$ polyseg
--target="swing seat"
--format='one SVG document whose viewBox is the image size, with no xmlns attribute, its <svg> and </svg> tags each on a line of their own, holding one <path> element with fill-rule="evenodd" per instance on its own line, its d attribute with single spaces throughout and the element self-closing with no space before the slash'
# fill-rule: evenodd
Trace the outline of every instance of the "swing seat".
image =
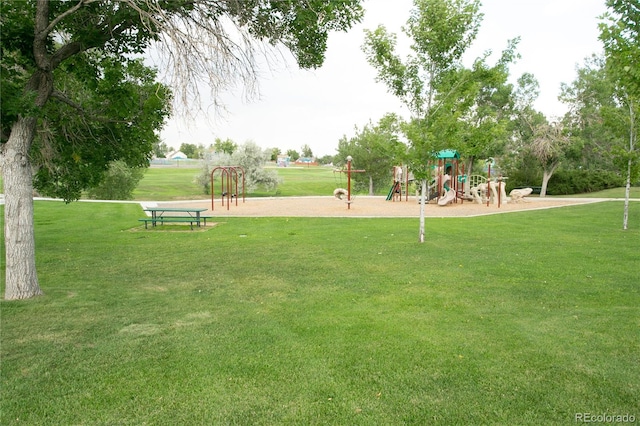
<svg viewBox="0 0 640 426">
<path fill-rule="evenodd" d="M 340 200 L 344 199 L 341 197 L 349 195 L 348 194 L 348 192 L 346 189 L 342 188 L 336 188 L 333 192 L 334 197 L 335 197 Z"/>
</svg>

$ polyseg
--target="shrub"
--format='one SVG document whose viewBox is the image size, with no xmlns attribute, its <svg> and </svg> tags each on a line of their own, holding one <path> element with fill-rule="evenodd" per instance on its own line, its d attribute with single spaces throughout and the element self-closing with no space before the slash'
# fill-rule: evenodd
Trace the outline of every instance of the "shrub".
<svg viewBox="0 0 640 426">
<path fill-rule="evenodd" d="M 594 192 L 606 189 L 624 186 L 624 179 L 616 172 L 605 170 L 594 170 L 572 169 L 570 170 L 558 170 L 552 177 L 548 185 L 548 192 L 557 195 L 561 195 L 576 194 Z"/>
<path fill-rule="evenodd" d="M 142 168 L 129 167 L 124 161 L 119 161 L 110 162 L 109 168 L 104 174 L 101 183 L 87 191 L 87 196 L 92 199 L 115 200 L 124 200 L 133 199 L 133 191 L 145 174 Z"/>
<path fill-rule="evenodd" d="M 268 153 L 261 149 L 256 143 L 250 141 L 237 147 L 236 151 L 231 155 L 224 153 L 215 153 L 205 156 L 205 160 L 202 168 L 199 174 L 195 178 L 195 182 L 202 187 L 205 194 L 210 194 L 211 190 L 210 186 L 211 172 L 216 166 L 226 166 L 235 165 L 240 166 L 244 169 L 245 175 L 245 190 L 250 193 L 258 187 L 264 188 L 268 191 L 276 190 L 280 180 L 276 172 L 272 170 L 265 170 L 264 165 L 268 158 Z"/>
</svg>

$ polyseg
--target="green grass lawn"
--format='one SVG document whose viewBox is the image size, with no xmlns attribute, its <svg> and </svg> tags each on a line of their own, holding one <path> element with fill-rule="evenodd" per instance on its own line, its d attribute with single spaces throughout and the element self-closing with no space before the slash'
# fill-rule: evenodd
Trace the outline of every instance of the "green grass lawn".
<svg viewBox="0 0 640 426">
<path fill-rule="evenodd" d="M 204 199 L 211 198 L 195 182 L 195 178 L 201 171 L 197 168 L 174 168 L 150 168 L 146 170 L 145 175 L 133 194 L 136 200 L 159 201 L 193 199 Z M 293 196 L 316 195 L 331 196 L 335 188 L 342 186 L 346 187 L 346 177 L 338 173 L 334 173 L 332 167 L 316 167 L 302 168 L 290 167 L 288 168 L 273 168 L 278 174 L 282 181 L 277 190 L 268 192 L 260 188 L 251 193 L 246 193 L 247 197 L 281 196 Z M 219 180 L 219 173 L 215 177 Z M 215 185 L 219 185 L 218 180 Z"/>
<path fill-rule="evenodd" d="M 619 188 L 614 188 L 595 192 L 582 194 L 572 195 L 567 197 L 590 198 L 625 198 L 625 190 L 624 186 Z M 640 199 L 640 186 L 630 187 L 630 198 Z"/>
<path fill-rule="evenodd" d="M 216 228 L 192 232 L 178 226 L 146 231 L 136 223 L 143 211 L 135 204 L 35 202 L 38 273 L 45 296 L 28 301 L 0 302 L 2 319 L 0 424 L 243 424 L 391 425 L 412 424 L 573 424 L 577 413 L 640 416 L 640 296 L 638 258 L 640 230 L 640 203 L 631 203 L 629 231 L 621 231 L 621 201 L 473 218 L 427 219 L 427 242 L 417 244 L 418 220 L 410 219 L 225 218 Z"/>
<path fill-rule="evenodd" d="M 200 172 L 200 168 L 173 167 L 161 168 L 154 167 L 146 169 L 144 176 L 133 193 L 135 200 L 154 201 L 181 200 L 196 199 L 207 199 L 208 196 L 203 192 L 203 189 L 196 184 L 195 179 Z"/>
</svg>

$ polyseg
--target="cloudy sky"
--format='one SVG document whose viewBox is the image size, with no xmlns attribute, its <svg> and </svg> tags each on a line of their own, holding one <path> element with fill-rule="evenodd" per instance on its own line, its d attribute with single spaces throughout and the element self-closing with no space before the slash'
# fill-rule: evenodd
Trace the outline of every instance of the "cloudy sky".
<svg viewBox="0 0 640 426">
<path fill-rule="evenodd" d="M 361 48 L 364 40 L 364 29 L 375 29 L 379 24 L 397 34 L 402 45 L 401 26 L 405 25 L 413 0 L 363 0 L 366 13 L 363 22 L 346 33 L 335 33 L 330 35 L 325 64 L 319 70 L 303 71 L 297 69 L 293 61 L 282 63 L 272 71 L 265 71 L 260 81 L 260 98 L 249 102 L 242 100 L 242 92 L 226 94 L 223 100 L 229 112 L 223 117 L 203 117 L 187 121 L 179 116 L 170 120 L 160 136 L 167 145 L 177 148 L 183 143 L 193 143 L 208 146 L 217 138 L 230 139 L 240 144 L 250 140 L 265 148 L 279 147 L 284 153 L 289 149 L 299 150 L 307 143 L 316 156 L 335 155 L 340 137 L 353 137 L 355 125 L 361 128 L 370 121 L 377 122 L 385 113 L 395 112 L 408 119 L 408 111 L 386 89 L 384 85 L 375 81 L 376 72 L 367 62 Z M 485 51 L 491 50 L 497 55 L 505 48 L 509 39 L 521 37 L 518 52 L 522 57 L 511 69 L 513 82 L 525 72 L 533 73 L 540 83 L 540 95 L 536 107 L 549 117 L 562 115 L 566 108 L 557 101 L 561 83 L 570 83 L 576 76 L 575 68 L 588 56 L 601 51 L 597 26 L 599 18 L 605 11 L 604 0 L 483 0 L 482 10 L 484 17 L 477 39 L 466 55 L 468 65 Z"/>
</svg>

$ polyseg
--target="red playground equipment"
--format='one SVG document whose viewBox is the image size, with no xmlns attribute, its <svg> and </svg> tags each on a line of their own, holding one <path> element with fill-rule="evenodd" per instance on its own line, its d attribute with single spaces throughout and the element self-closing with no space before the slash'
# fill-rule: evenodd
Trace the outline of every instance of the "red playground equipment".
<svg viewBox="0 0 640 426">
<path fill-rule="evenodd" d="M 214 210 L 215 189 L 214 182 L 214 176 L 217 171 L 220 171 L 221 179 L 221 194 L 222 206 L 225 206 L 225 196 L 227 199 L 227 210 L 228 210 L 232 200 L 235 196 L 236 202 L 236 207 L 238 204 L 238 186 L 239 176 L 242 176 L 242 187 L 241 185 L 243 204 L 245 201 L 245 174 L 244 169 L 240 166 L 218 166 L 213 169 L 211 173 L 211 210 Z"/>
<path fill-rule="evenodd" d="M 351 196 L 351 173 L 361 173 L 366 171 L 364 170 L 356 170 L 351 168 L 353 159 L 350 155 L 346 158 L 347 162 L 347 167 L 346 171 L 344 170 L 334 170 L 334 172 L 345 173 L 347 174 L 347 199 L 345 200 L 349 210 L 353 200 Z M 341 188 L 336 189 L 338 192 Z"/>
</svg>

